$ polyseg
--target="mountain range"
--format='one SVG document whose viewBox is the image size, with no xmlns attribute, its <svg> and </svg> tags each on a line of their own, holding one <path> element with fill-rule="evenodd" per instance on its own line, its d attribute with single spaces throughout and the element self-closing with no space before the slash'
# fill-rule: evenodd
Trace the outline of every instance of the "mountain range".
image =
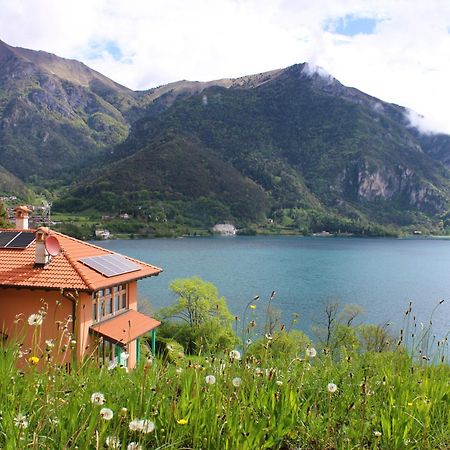
<svg viewBox="0 0 450 450">
<path fill-rule="evenodd" d="M 218 222 L 230 221 L 242 227 L 277 226 L 305 233 L 323 230 L 357 233 L 382 234 L 398 228 L 445 231 L 450 205 L 450 135 L 426 134 L 411 126 L 406 108 L 386 102 L 344 85 L 331 76 L 304 63 L 285 68 L 239 78 L 202 82 L 180 81 L 145 91 L 132 91 L 77 61 L 61 58 L 49 53 L 14 47 L 0 41 L 0 191 L 24 197 L 45 188 L 54 198 L 54 208 L 67 212 L 96 211 L 113 214 L 125 211 L 140 217 L 150 224 L 160 222 L 206 228 Z"/>
</svg>

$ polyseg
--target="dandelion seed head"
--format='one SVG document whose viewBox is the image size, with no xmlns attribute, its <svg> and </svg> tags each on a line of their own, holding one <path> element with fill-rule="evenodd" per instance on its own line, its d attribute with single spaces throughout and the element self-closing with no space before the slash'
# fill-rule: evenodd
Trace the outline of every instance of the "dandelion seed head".
<svg viewBox="0 0 450 450">
<path fill-rule="evenodd" d="M 102 418 L 103 419 L 107 421 L 111 420 L 113 417 L 113 411 L 109 408 L 102 408 L 100 411 L 100 415 Z"/>
<path fill-rule="evenodd" d="M 20 413 L 14 418 L 14 424 L 17 428 L 21 429 L 25 429 L 28 427 L 29 423 L 25 415 L 24 415 Z"/>
<path fill-rule="evenodd" d="M 337 385 L 333 383 L 328 383 L 327 388 L 327 390 L 331 393 L 332 393 L 336 392 L 338 388 L 337 389 Z"/>
<path fill-rule="evenodd" d="M 230 359 L 235 360 L 240 360 L 241 358 L 241 353 L 237 350 L 231 350 L 229 354 Z"/>
<path fill-rule="evenodd" d="M 43 321 L 43 317 L 42 314 L 36 313 L 35 314 L 31 314 L 28 318 L 28 324 L 31 326 L 37 326 L 41 325 Z"/>
<path fill-rule="evenodd" d="M 239 377 L 235 377 L 234 379 L 233 377 L 232 383 L 234 387 L 239 387 L 242 383 L 242 379 Z"/>
<path fill-rule="evenodd" d="M 129 429 L 132 431 L 139 431 L 140 427 L 140 423 L 139 419 L 134 419 L 136 420 L 132 420 L 129 424 Z"/>
<path fill-rule="evenodd" d="M 103 405 L 105 402 L 105 398 L 103 394 L 99 392 L 96 392 L 91 395 L 91 400 L 92 404 L 97 405 Z"/>
<path fill-rule="evenodd" d="M 146 434 L 149 433 L 153 432 L 155 428 L 155 425 L 152 421 L 145 419 L 139 421 L 139 431 Z"/>
<path fill-rule="evenodd" d="M 142 450 L 142 446 L 138 443 L 136 442 L 132 442 L 128 444 L 127 449 L 128 450 Z"/>
<path fill-rule="evenodd" d="M 311 347 L 309 347 L 306 349 L 306 353 L 307 357 L 312 358 L 316 357 L 317 356 L 317 352 L 315 348 Z"/>
<path fill-rule="evenodd" d="M 215 376 L 213 375 L 207 375 L 205 378 L 205 382 L 208 384 L 212 385 L 215 384 L 216 380 Z"/>
</svg>

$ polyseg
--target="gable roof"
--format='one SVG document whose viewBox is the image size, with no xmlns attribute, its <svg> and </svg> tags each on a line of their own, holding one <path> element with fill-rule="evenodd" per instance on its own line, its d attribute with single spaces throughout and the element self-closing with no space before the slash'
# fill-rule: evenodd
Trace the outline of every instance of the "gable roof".
<svg viewBox="0 0 450 450">
<path fill-rule="evenodd" d="M 131 261 L 139 266 L 139 270 L 114 276 L 107 277 L 94 270 L 80 262 L 80 259 L 89 257 L 113 254 L 117 253 L 51 230 L 48 234 L 57 238 L 61 247 L 61 253 L 57 256 L 52 257 L 50 262 L 44 267 L 35 267 L 35 254 L 36 242 L 34 241 L 25 249 L 0 248 L 0 287 L 19 287 L 53 289 L 75 289 L 83 291 L 95 291 L 110 286 L 159 274 L 163 270 L 155 266 L 134 259 L 127 256 L 122 255 L 126 260 Z M 36 231 L 34 230 L 14 230 L 18 231 Z M 9 229 L 3 231 L 13 231 Z"/>
</svg>

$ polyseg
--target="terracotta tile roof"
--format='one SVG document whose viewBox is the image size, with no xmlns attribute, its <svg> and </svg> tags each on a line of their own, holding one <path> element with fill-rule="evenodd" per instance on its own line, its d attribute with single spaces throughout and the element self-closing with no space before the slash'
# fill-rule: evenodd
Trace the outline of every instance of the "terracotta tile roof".
<svg viewBox="0 0 450 450">
<path fill-rule="evenodd" d="M 75 289 L 87 291 L 94 291 L 106 287 L 159 274 L 162 269 L 126 256 L 124 257 L 140 266 L 140 270 L 111 277 L 106 277 L 78 261 L 82 258 L 111 254 L 114 252 L 70 237 L 54 231 L 50 231 L 50 235 L 58 239 L 62 252 L 57 256 L 52 257 L 51 261 L 43 268 L 35 268 L 35 241 L 27 249 L 10 249 L 6 248 L 0 249 L 0 287 L 20 287 L 58 289 Z M 16 230 L 20 231 L 36 231 L 34 230 Z M 0 231 L 13 231 L 9 229 Z"/>
<path fill-rule="evenodd" d="M 134 310 L 127 310 L 127 311 L 90 327 L 91 332 L 99 335 L 114 343 L 121 344 L 125 344 L 130 342 L 159 326 L 161 323 L 158 321 Z"/>
</svg>

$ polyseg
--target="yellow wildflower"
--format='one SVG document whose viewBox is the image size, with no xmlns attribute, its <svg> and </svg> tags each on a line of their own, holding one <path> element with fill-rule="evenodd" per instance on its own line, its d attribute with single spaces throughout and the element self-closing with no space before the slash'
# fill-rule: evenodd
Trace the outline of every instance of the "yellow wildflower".
<svg viewBox="0 0 450 450">
<path fill-rule="evenodd" d="M 186 425 L 188 424 L 188 420 L 183 418 L 182 419 L 178 419 L 177 422 L 180 425 Z"/>
<path fill-rule="evenodd" d="M 40 359 L 38 359 L 40 358 L 36 356 L 32 356 L 29 358 L 29 362 L 34 365 L 37 365 L 38 364 Z"/>
<path fill-rule="evenodd" d="M 256 305 L 252 304 L 250 306 L 251 309 L 256 309 Z"/>
</svg>

